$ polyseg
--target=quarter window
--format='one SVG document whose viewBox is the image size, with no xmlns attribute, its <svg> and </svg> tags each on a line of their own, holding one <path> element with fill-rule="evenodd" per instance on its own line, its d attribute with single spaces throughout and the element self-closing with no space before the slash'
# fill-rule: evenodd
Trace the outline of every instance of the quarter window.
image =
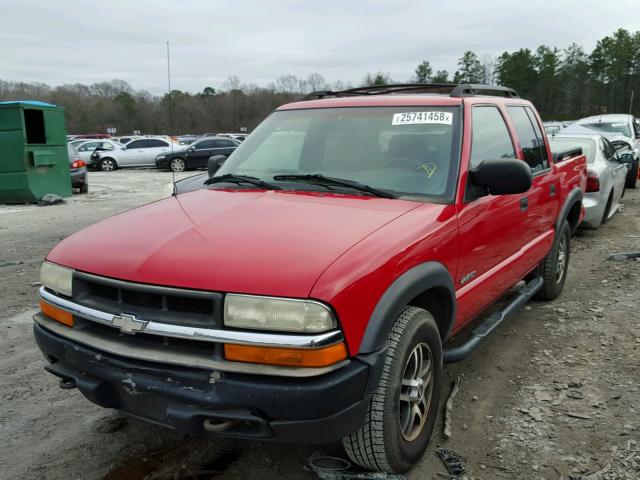
<svg viewBox="0 0 640 480">
<path fill-rule="evenodd" d="M 473 136 L 470 163 L 471 169 L 484 160 L 503 158 L 515 158 L 515 150 L 510 135 L 503 118 L 497 107 L 491 106 L 478 106 L 473 109 L 472 128 Z"/>
<path fill-rule="evenodd" d="M 519 139 L 523 154 L 523 159 L 529 166 L 534 174 L 535 173 L 543 170 L 547 167 L 547 163 L 543 157 L 543 148 L 544 144 L 541 138 L 536 133 L 532 122 L 524 107 L 518 106 L 508 107 L 508 111 Z"/>
</svg>

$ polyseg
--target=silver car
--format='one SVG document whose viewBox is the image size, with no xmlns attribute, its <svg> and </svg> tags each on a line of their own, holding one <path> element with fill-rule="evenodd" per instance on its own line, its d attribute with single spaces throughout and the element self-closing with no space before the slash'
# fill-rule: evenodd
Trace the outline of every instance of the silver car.
<svg viewBox="0 0 640 480">
<path fill-rule="evenodd" d="M 620 206 L 620 200 L 624 192 L 626 175 L 628 170 L 626 163 L 633 161 L 633 154 L 620 155 L 609 141 L 603 136 L 596 134 L 566 134 L 562 133 L 550 138 L 550 145 L 554 155 L 580 146 L 587 159 L 588 174 L 586 191 L 583 202 L 586 212 L 583 222 L 583 226 L 597 228 L 613 216 Z"/>
<path fill-rule="evenodd" d="M 118 168 L 131 167 L 154 167 L 156 157 L 161 154 L 179 150 L 185 147 L 168 138 L 154 137 L 136 138 L 119 149 L 108 151 L 99 151 L 97 156 L 92 156 L 91 167 L 98 168 L 103 171 L 111 171 Z"/>
</svg>

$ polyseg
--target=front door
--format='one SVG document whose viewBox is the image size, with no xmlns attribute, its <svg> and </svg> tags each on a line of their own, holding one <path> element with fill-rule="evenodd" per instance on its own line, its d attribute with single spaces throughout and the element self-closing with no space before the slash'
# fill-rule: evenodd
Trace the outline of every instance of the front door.
<svg viewBox="0 0 640 480">
<path fill-rule="evenodd" d="M 526 202 L 527 193 L 511 195 L 486 195 L 478 197 L 473 194 L 473 187 L 467 178 L 466 192 L 468 197 L 458 211 L 459 229 L 459 262 L 455 282 L 458 305 L 457 322 L 465 322 L 474 317 L 492 303 L 519 279 L 511 275 L 506 265 L 511 262 L 530 235 L 526 228 L 527 213 Z M 477 105 L 472 108 L 470 125 L 473 136 L 468 168 L 472 169 L 484 160 L 516 157 L 516 149 L 500 109 L 492 105 Z"/>
</svg>

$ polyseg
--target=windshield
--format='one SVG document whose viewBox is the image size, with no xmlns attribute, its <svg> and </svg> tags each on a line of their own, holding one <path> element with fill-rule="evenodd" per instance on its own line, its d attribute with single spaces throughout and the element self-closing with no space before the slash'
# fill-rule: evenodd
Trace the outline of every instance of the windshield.
<svg viewBox="0 0 640 480">
<path fill-rule="evenodd" d="M 550 140 L 550 146 L 553 153 L 556 153 L 579 147 L 582 148 L 582 152 L 586 157 L 588 165 L 594 163 L 595 159 L 595 143 L 593 140 L 584 138 L 563 138 L 555 137 Z"/>
<path fill-rule="evenodd" d="M 454 187 L 458 163 L 459 112 L 456 107 L 357 107 L 279 111 L 272 114 L 245 140 L 215 175 L 231 174 L 251 176 L 287 188 L 294 188 L 291 183 L 274 181 L 274 176 L 316 174 L 353 181 L 398 195 L 451 196 Z M 320 190 L 319 186 L 295 184 L 295 188 Z"/>
<path fill-rule="evenodd" d="M 614 133 L 618 133 L 624 136 L 628 137 L 632 137 L 631 132 L 629 127 L 626 123 L 618 122 L 596 122 L 598 123 L 583 124 L 583 126 L 593 129 L 605 132 Z"/>
</svg>

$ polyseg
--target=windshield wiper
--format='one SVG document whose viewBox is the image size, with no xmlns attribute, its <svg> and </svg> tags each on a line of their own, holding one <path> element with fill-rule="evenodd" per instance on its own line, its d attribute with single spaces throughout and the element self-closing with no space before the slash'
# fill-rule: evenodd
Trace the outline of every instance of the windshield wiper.
<svg viewBox="0 0 640 480">
<path fill-rule="evenodd" d="M 368 193 L 371 195 L 384 198 L 396 198 L 396 196 L 387 192 L 355 181 L 332 177 L 328 177 L 321 174 L 284 174 L 282 175 L 275 175 L 272 180 L 279 181 L 299 181 L 314 184 L 319 184 L 325 186 L 340 186 L 354 189 L 359 191 Z"/>
<path fill-rule="evenodd" d="M 256 177 L 250 176 L 230 174 L 224 174 L 226 175 L 216 176 L 210 178 L 204 182 L 205 185 L 209 185 L 217 183 L 235 183 L 240 184 L 244 183 L 249 184 L 260 187 L 265 189 L 274 190 L 281 190 L 282 188 L 278 186 L 264 181 Z"/>
</svg>

